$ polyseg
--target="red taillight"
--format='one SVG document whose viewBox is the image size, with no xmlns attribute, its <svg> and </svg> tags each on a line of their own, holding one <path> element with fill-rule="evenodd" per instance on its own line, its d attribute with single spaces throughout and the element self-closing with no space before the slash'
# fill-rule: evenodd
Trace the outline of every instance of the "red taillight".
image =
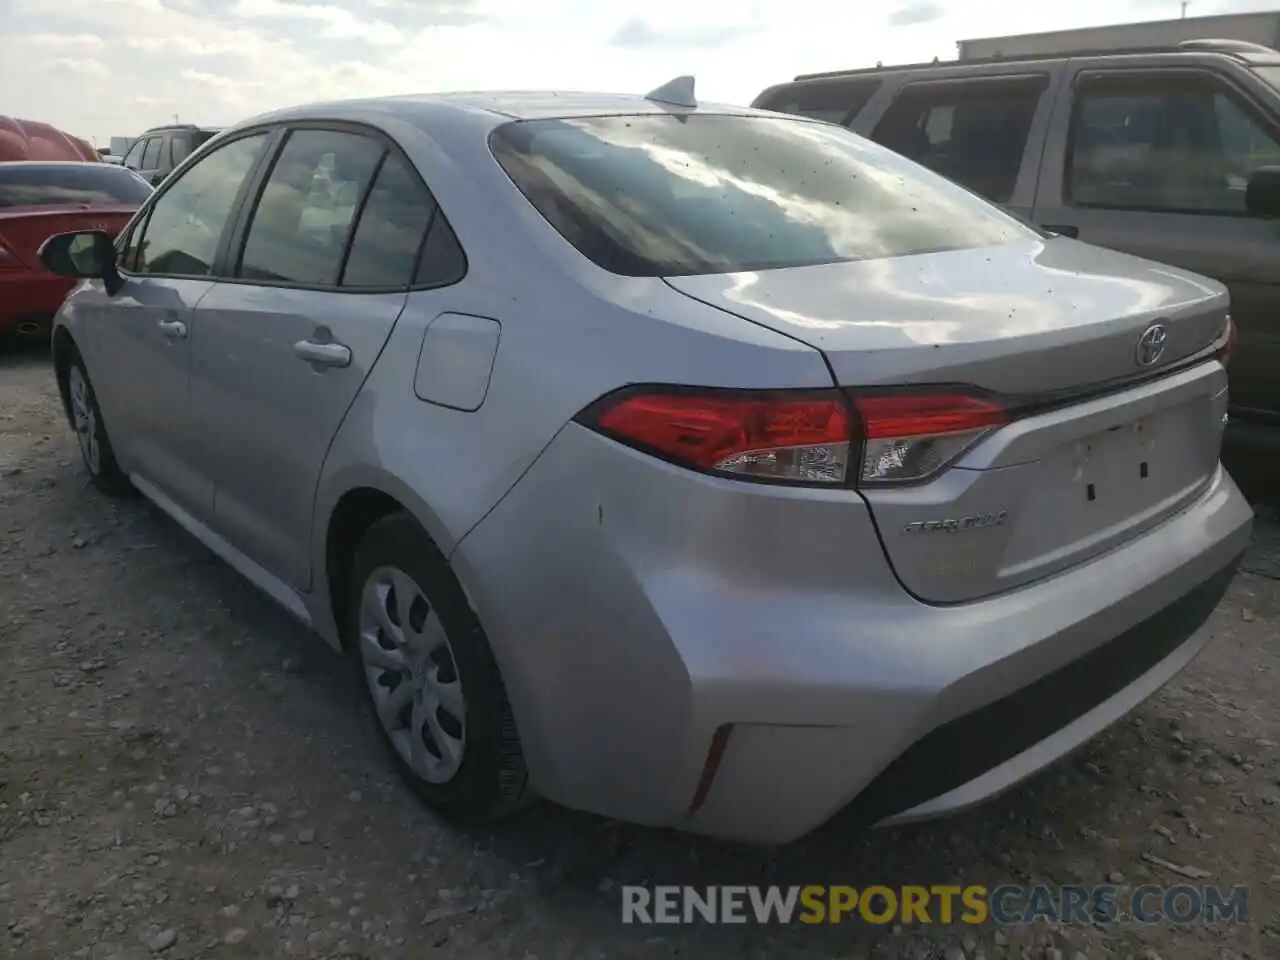
<svg viewBox="0 0 1280 960">
<path fill-rule="evenodd" d="M 855 397 L 854 402 L 868 439 L 907 438 L 972 431 L 1000 425 L 1007 421 L 1007 414 L 1002 406 L 981 398 L 962 394 L 939 393 L 918 395 L 877 395 Z"/>
<path fill-rule="evenodd" d="M 625 391 L 607 398 L 599 408 L 584 415 L 588 424 L 613 438 L 687 466 L 749 478 L 788 482 L 844 483 L 853 433 L 851 413 L 842 395 L 835 391 L 807 392 L 743 392 L 718 390 L 694 391 L 654 388 Z"/>
<path fill-rule="evenodd" d="M 1223 339 L 1224 344 L 1219 354 L 1220 360 L 1224 366 L 1228 364 L 1236 351 L 1238 344 L 1238 336 L 1237 329 L 1232 318 L 1229 314 L 1226 319 Z"/>
<path fill-rule="evenodd" d="M 764 481 L 833 484 L 876 484 L 921 481 L 940 471 L 990 429 L 1008 421 L 1005 409 L 987 399 L 955 393 L 845 395 L 838 391 L 726 391 L 655 387 L 631 388 L 605 398 L 580 416 L 579 421 L 621 442 L 695 469 Z"/>
</svg>

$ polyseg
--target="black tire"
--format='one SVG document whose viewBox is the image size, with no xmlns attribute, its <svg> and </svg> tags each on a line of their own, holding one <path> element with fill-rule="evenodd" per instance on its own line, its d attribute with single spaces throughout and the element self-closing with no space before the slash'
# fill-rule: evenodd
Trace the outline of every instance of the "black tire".
<svg viewBox="0 0 1280 960">
<path fill-rule="evenodd" d="M 83 360 L 78 351 L 72 348 L 67 359 L 66 382 L 67 412 L 71 427 L 76 434 L 82 462 L 94 486 L 110 496 L 126 496 L 133 492 L 133 488 L 127 476 L 122 472 L 116 459 L 93 387 Z M 92 432 L 97 452 L 96 463 L 88 448 L 80 428 L 75 393 L 76 376 L 82 379 L 84 387 L 84 400 L 92 416 Z"/>
<path fill-rule="evenodd" d="M 344 635 L 372 716 L 400 776 L 423 801 L 450 818 L 461 822 L 482 823 L 496 820 L 524 806 L 533 799 L 517 729 L 501 676 L 481 625 L 443 554 L 411 515 L 399 511 L 375 522 L 366 532 L 355 553 L 348 584 Z M 443 625 L 465 701 L 465 735 L 462 762 L 449 781 L 435 784 L 419 776 L 401 756 L 377 716 L 360 651 L 360 612 L 363 590 L 372 573 L 383 567 L 396 567 L 414 581 Z"/>
</svg>

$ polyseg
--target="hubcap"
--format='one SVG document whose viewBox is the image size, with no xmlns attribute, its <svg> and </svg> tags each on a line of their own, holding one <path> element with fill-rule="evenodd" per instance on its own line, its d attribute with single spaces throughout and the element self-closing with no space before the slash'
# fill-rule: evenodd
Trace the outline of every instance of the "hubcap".
<svg viewBox="0 0 1280 960">
<path fill-rule="evenodd" d="M 97 436 L 96 419 L 90 397 L 88 384 L 79 366 L 72 366 L 69 381 L 69 390 L 75 431 L 83 459 L 91 473 L 98 474 L 100 465 L 100 454 Z"/>
<path fill-rule="evenodd" d="M 420 778 L 433 783 L 447 783 L 457 772 L 464 756 L 466 706 L 452 650 L 440 619 L 417 584 L 408 575 L 392 566 L 375 569 L 363 587 L 359 623 L 360 654 L 378 718 L 400 756 Z"/>
</svg>

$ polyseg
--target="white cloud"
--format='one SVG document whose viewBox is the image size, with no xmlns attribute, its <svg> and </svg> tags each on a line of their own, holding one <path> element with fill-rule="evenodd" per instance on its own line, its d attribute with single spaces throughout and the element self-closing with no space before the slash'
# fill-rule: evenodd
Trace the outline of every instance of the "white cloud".
<svg viewBox="0 0 1280 960">
<path fill-rule="evenodd" d="M 339 6 L 290 3 L 283 0 L 238 0 L 231 9 L 232 16 L 248 19 L 303 20 L 320 25 L 320 38 L 339 40 L 355 39 L 382 46 L 401 46 L 408 39 L 404 31 L 382 20 L 364 18 L 351 10 Z"/>
<path fill-rule="evenodd" d="M 1139 0 L 1076 0 L 1071 5 L 1029 4 L 1022 0 L 897 0 L 886 5 L 837 3 L 826 0 L 648 0 L 644 4 L 622 0 L 183 0 L 7 0 L 4 34 L 0 35 L 0 81 L 6 113 L 47 121 L 99 142 L 173 119 L 221 126 L 279 106 L 322 99 L 449 89 L 522 88 L 594 89 L 643 92 L 680 73 L 694 73 L 703 99 L 746 103 L 766 86 L 802 72 L 954 57 L 958 39 L 1177 15 L 1178 5 Z M 1272 7 L 1275 0 L 1196 0 L 1191 14 Z"/>
</svg>

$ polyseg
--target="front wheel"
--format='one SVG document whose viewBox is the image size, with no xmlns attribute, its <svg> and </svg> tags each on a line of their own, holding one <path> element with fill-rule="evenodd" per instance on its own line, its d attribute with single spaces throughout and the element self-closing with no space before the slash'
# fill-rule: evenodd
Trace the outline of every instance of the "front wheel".
<svg viewBox="0 0 1280 960">
<path fill-rule="evenodd" d="M 523 805 L 530 797 L 522 751 L 505 688 L 481 626 L 443 555 L 411 516 L 399 512 L 376 522 L 361 540 L 354 560 L 348 594 L 348 635 L 371 706 L 401 777 L 430 805 L 451 817 L 475 821 L 493 820 Z"/>
<path fill-rule="evenodd" d="M 97 400 L 82 358 L 74 351 L 68 361 L 67 380 L 67 393 L 71 423 L 75 432 L 82 460 L 93 484 L 105 493 L 118 496 L 131 490 L 131 485 L 117 463 Z"/>
</svg>

